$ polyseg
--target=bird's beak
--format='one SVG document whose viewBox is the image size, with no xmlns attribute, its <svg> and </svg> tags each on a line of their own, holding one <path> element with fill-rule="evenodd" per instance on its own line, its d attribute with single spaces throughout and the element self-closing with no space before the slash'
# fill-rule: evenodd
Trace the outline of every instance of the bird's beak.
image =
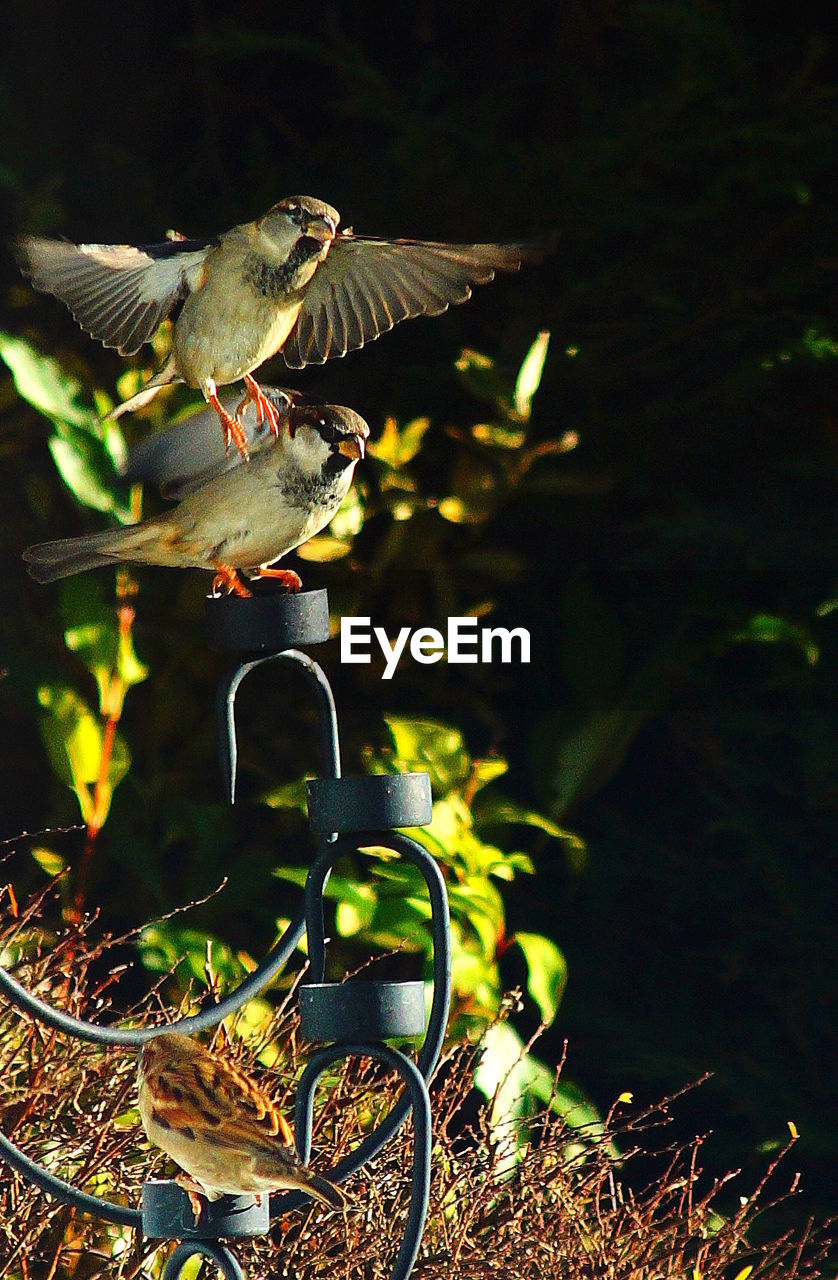
<svg viewBox="0 0 838 1280">
<path fill-rule="evenodd" d="M 342 455 L 354 461 L 363 459 L 364 455 L 364 441 L 362 437 L 358 436 L 348 436 L 340 441 L 337 447 L 337 451 Z"/>
<path fill-rule="evenodd" d="M 305 235 L 323 243 L 333 240 L 337 229 L 336 224 L 332 218 L 327 215 L 310 217 L 305 224 Z"/>
</svg>

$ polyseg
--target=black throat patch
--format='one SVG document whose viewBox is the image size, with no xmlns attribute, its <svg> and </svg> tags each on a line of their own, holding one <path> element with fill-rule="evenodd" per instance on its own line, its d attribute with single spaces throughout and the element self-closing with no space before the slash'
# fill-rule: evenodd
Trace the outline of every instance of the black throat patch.
<svg viewBox="0 0 838 1280">
<path fill-rule="evenodd" d="M 279 299 L 287 296 L 298 288 L 297 277 L 301 267 L 318 255 L 322 247 L 321 243 L 313 238 L 304 236 L 297 241 L 287 259 L 282 263 L 276 263 L 256 254 L 251 254 L 246 257 L 243 267 L 243 280 L 264 298 Z"/>
</svg>

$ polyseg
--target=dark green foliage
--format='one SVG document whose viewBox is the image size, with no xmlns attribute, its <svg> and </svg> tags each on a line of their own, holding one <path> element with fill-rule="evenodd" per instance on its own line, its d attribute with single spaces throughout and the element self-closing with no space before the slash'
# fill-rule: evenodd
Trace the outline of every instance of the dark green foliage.
<svg viewBox="0 0 838 1280">
<path fill-rule="evenodd" d="M 226 4 L 104 12 L 87 32 L 60 6 L 40 6 L 50 20 L 34 42 L 29 5 L 8 6 L 0 147 L 6 228 L 96 240 L 153 239 L 169 226 L 198 235 L 253 217 L 281 196 L 308 191 L 331 200 L 358 231 L 482 240 L 560 231 L 556 253 L 544 268 L 495 284 L 443 319 L 404 325 L 365 352 L 294 378 L 303 389 L 354 406 L 370 421 L 379 449 L 359 475 L 361 504 L 301 570 L 309 585 L 328 585 L 335 613 L 367 614 L 390 632 L 478 609 L 493 623 L 532 630 L 531 667 L 402 667 L 384 684 L 378 667 L 339 667 L 335 645 L 323 650 L 342 710 L 348 768 L 394 749 L 384 715 L 452 727 L 471 759 L 509 761 L 502 802 L 547 817 L 585 844 L 488 821 L 499 784 L 469 796 L 482 841 L 530 855 L 537 871 L 501 885 L 506 928 L 553 937 L 568 960 L 568 989 L 546 1045 L 555 1058 L 569 1035 L 571 1072 L 603 1106 L 623 1088 L 651 1097 L 714 1069 L 684 1128 L 704 1127 L 708 1098 L 718 1135 L 706 1156 L 725 1169 L 798 1124 L 804 1196 L 834 1209 L 836 901 L 834 867 L 838 754 L 836 596 L 835 56 L 829 10 L 714 3 L 493 3 L 472 11 L 432 1 L 387 22 L 340 2 L 305 17 L 257 0 L 242 11 Z M 132 640 L 151 677 L 127 696 L 118 729 L 132 756 L 91 863 L 88 895 L 114 924 L 133 923 L 231 880 L 196 922 L 237 950 L 260 954 L 298 893 L 272 876 L 275 866 L 304 866 L 311 852 L 302 822 L 255 805 L 231 818 L 219 807 L 211 697 L 222 664 L 202 648 L 198 575 L 141 573 Z M 114 600 L 107 573 L 67 588 L 36 588 L 17 563 L 25 544 L 103 525 L 63 487 L 46 447 L 48 429 L 5 379 L 0 384 L 2 655 L 0 789 L 5 834 L 78 819 L 76 800 L 50 769 L 39 723 L 38 687 L 70 687 L 94 710 L 99 694 L 84 654 L 64 648 L 63 632 Z M 310 711 L 276 672 L 242 695 L 244 799 L 255 800 L 317 767 Z M 95 386 L 112 392 L 126 366 L 79 334 L 58 304 L 28 294 L 8 264 L 6 332 L 25 336 L 77 378 L 85 411 Z M 516 411 L 513 380 L 537 333 L 550 330 L 550 349 L 530 418 Z M 497 987 L 527 980 L 523 959 L 512 946 L 498 957 Z M 73 866 L 84 852 L 82 835 L 51 842 Z M 524 1035 L 540 1015 L 533 1002 L 518 1024 Z M 14 877 L 36 873 L 21 851 Z M 125 427 L 137 439 L 155 417 Z"/>
</svg>

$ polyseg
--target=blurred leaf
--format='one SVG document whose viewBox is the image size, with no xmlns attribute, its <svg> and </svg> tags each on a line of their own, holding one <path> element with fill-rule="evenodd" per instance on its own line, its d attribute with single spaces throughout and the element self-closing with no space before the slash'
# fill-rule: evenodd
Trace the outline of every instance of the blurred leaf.
<svg viewBox="0 0 838 1280">
<path fill-rule="evenodd" d="M 488 1027 L 481 1045 L 482 1052 L 474 1077 L 475 1085 L 492 1104 L 489 1120 L 494 1139 L 508 1161 L 513 1162 L 521 1158 L 528 1139 L 526 1120 L 537 1110 L 537 1104 L 550 1103 L 553 1094 L 554 1075 L 544 1064 L 527 1052 L 518 1033 L 507 1022 L 500 1022 Z"/>
<path fill-rule="evenodd" d="M 314 563 L 332 563 L 345 558 L 352 550 L 351 541 L 344 541 L 324 532 L 316 535 L 296 549 L 295 554 L 305 562 Z"/>
<path fill-rule="evenodd" d="M 96 680 L 99 691 L 101 713 L 118 718 L 121 713 L 125 690 L 145 680 L 149 671 L 138 659 L 134 650 L 132 634 L 129 629 L 121 627 L 112 613 L 103 621 L 67 628 L 64 638 L 68 649 L 79 654 L 88 669 Z M 114 675 L 118 678 L 118 695 L 114 701 Z"/>
<path fill-rule="evenodd" d="M 485 960 L 492 960 L 496 953 L 498 943 L 503 934 L 505 916 L 503 903 L 499 892 L 488 879 L 472 876 L 462 883 L 449 885 L 448 894 L 452 911 L 468 924 L 480 940 Z"/>
<path fill-rule="evenodd" d="M 395 770 L 407 771 L 425 769 L 430 774 L 432 789 L 444 793 L 468 777 L 471 765 L 471 758 L 464 744 L 462 734 L 454 728 L 434 721 L 387 715 L 384 719 L 392 737 L 394 754 L 392 762 Z"/>
<path fill-rule="evenodd" d="M 368 444 L 367 453 L 397 471 L 414 458 L 421 448 L 423 438 L 432 423 L 429 417 L 420 417 L 412 420 L 400 429 L 395 418 L 387 417 L 382 435 L 377 441 Z"/>
<path fill-rule="evenodd" d="M 58 853 L 45 847 L 39 846 L 31 849 L 31 855 L 34 860 L 48 876 L 53 877 L 60 875 L 67 865 L 65 859 Z"/>
<path fill-rule="evenodd" d="M 518 373 L 513 396 L 513 404 L 516 412 L 522 420 L 528 421 L 531 415 L 532 401 L 540 385 L 550 340 L 550 331 L 541 331 L 526 355 Z"/>
<path fill-rule="evenodd" d="M 481 826 L 506 825 L 523 825 L 535 828 L 554 838 L 567 843 L 580 854 L 586 852 L 586 846 L 583 839 L 568 829 L 561 826 L 545 815 L 517 804 L 501 796 L 491 796 L 480 800 L 477 813 Z"/>
<path fill-rule="evenodd" d="M 270 807 L 281 810 L 298 810 L 303 813 L 307 813 L 307 794 L 306 785 L 313 775 L 306 775 L 298 779 L 278 785 L 263 797 L 263 802 Z"/>
<path fill-rule="evenodd" d="M 356 891 L 351 897 L 345 896 L 340 900 L 336 909 L 335 921 L 338 934 L 343 937 L 353 936 L 373 923 L 378 903 L 378 895 L 372 884 L 356 885 Z"/>
<path fill-rule="evenodd" d="M 806 352 L 819 360 L 838 358 L 838 342 L 813 328 L 808 328 L 804 334 L 802 344 Z"/>
<path fill-rule="evenodd" d="M 78 404 L 76 398 L 81 388 L 77 381 L 63 372 L 57 362 L 36 352 L 30 345 L 21 339 L 0 332 L 0 355 L 11 371 L 18 393 L 38 411 L 58 424 L 76 426 L 91 433 L 99 427 L 97 415 L 93 411 Z"/>
<path fill-rule="evenodd" d="M 63 434 L 51 437 L 48 446 L 58 471 L 65 484 L 81 504 L 99 511 L 113 514 L 124 523 L 132 523 L 133 517 L 129 498 L 122 502 L 116 497 L 112 487 L 118 484 L 116 476 L 107 470 L 103 471 L 93 439 L 68 427 Z"/>
<path fill-rule="evenodd" d="M 555 943 L 541 935 L 519 931 L 515 933 L 514 940 L 524 953 L 528 969 L 527 990 L 539 1008 L 543 1024 L 548 1025 L 554 1020 L 567 983 L 567 966 L 564 956 Z"/>
<path fill-rule="evenodd" d="M 506 450 L 518 450 L 525 444 L 527 436 L 525 431 L 519 427 L 496 423 L 479 423 L 472 426 L 471 431 L 473 438 L 482 444 Z"/>
<path fill-rule="evenodd" d="M 465 388 L 476 398 L 490 402 L 496 406 L 511 401 L 513 390 L 511 380 L 498 370 L 494 360 L 488 356 L 469 348 L 464 348 L 456 362 L 456 369 Z"/>
<path fill-rule="evenodd" d="M 470 782 L 476 791 L 480 789 L 508 772 L 508 764 L 505 759 L 495 756 L 474 761 L 472 768 Z"/>
<path fill-rule="evenodd" d="M 102 423 L 95 411 L 78 405 L 77 398 L 80 387 L 77 381 L 63 372 L 56 362 L 40 354 L 24 341 L 0 333 L 0 355 L 11 370 L 18 393 L 54 424 L 57 434 L 50 439 L 49 446 L 55 464 L 65 484 L 83 505 L 112 514 L 123 523 L 131 523 L 134 518 L 130 497 L 115 468 L 126 455 L 125 439 L 116 423 Z"/>
<path fill-rule="evenodd" d="M 107 814 L 112 792 L 128 771 L 130 760 L 128 749 L 118 732 L 113 733 L 110 754 L 104 776 L 100 781 L 103 760 L 104 730 L 100 718 L 92 712 L 83 699 L 70 688 L 62 685 L 42 685 L 38 691 L 38 700 L 44 711 L 40 721 L 41 732 L 52 766 L 58 777 L 74 790 L 78 798 L 83 820 L 89 825 L 95 818 L 100 826 Z M 99 812 L 95 810 L 93 795 L 89 787 L 101 782 Z"/>
<path fill-rule="evenodd" d="M 766 614 L 754 614 L 744 628 L 732 634 L 730 638 L 732 643 L 750 643 L 783 644 L 800 649 L 805 656 L 808 663 L 813 666 L 818 662 L 819 649 L 814 639 L 806 628 L 778 616 Z"/>
<path fill-rule="evenodd" d="M 213 973 L 228 990 L 244 977 L 243 966 L 228 945 L 203 931 L 177 926 L 169 922 L 144 927 L 140 934 L 139 949 L 143 965 L 151 971 L 163 973 L 178 969 L 178 979 L 184 987 L 190 978 L 205 986 L 207 982 L 206 963 L 209 943 Z"/>
</svg>

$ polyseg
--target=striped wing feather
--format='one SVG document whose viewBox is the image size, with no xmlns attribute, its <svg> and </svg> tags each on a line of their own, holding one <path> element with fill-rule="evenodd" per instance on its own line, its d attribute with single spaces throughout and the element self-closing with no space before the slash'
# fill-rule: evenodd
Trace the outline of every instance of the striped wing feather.
<svg viewBox="0 0 838 1280">
<path fill-rule="evenodd" d="M 261 1147 L 267 1152 L 275 1152 L 278 1143 L 293 1147 L 293 1134 L 287 1122 L 270 1100 L 250 1078 L 229 1063 L 215 1058 L 196 1044 L 196 1052 L 188 1058 L 170 1062 L 162 1061 L 149 1072 L 149 1086 L 154 1097 L 156 1116 L 174 1128 L 191 1130 L 196 1136 L 207 1137 L 223 1147 Z"/>
<path fill-rule="evenodd" d="M 469 298 L 474 286 L 490 282 L 496 271 L 517 271 L 525 261 L 540 261 L 543 254 L 537 249 L 521 245 L 474 244 L 459 245 L 409 240 L 387 240 L 347 235 L 339 236 L 306 289 L 302 309 L 293 330 L 281 351 L 286 362 L 292 369 L 323 362 L 359 348 L 403 320 L 420 315 L 436 315 Z"/>
<path fill-rule="evenodd" d="M 17 247 L 21 268 L 36 290 L 52 294 L 65 304 L 83 330 L 110 348 L 115 348 L 123 355 L 133 355 L 156 331 L 161 323 L 184 297 L 198 285 L 206 252 L 212 242 L 181 240 L 146 246 L 85 244 L 81 245 L 29 236 L 19 241 Z"/>
</svg>

